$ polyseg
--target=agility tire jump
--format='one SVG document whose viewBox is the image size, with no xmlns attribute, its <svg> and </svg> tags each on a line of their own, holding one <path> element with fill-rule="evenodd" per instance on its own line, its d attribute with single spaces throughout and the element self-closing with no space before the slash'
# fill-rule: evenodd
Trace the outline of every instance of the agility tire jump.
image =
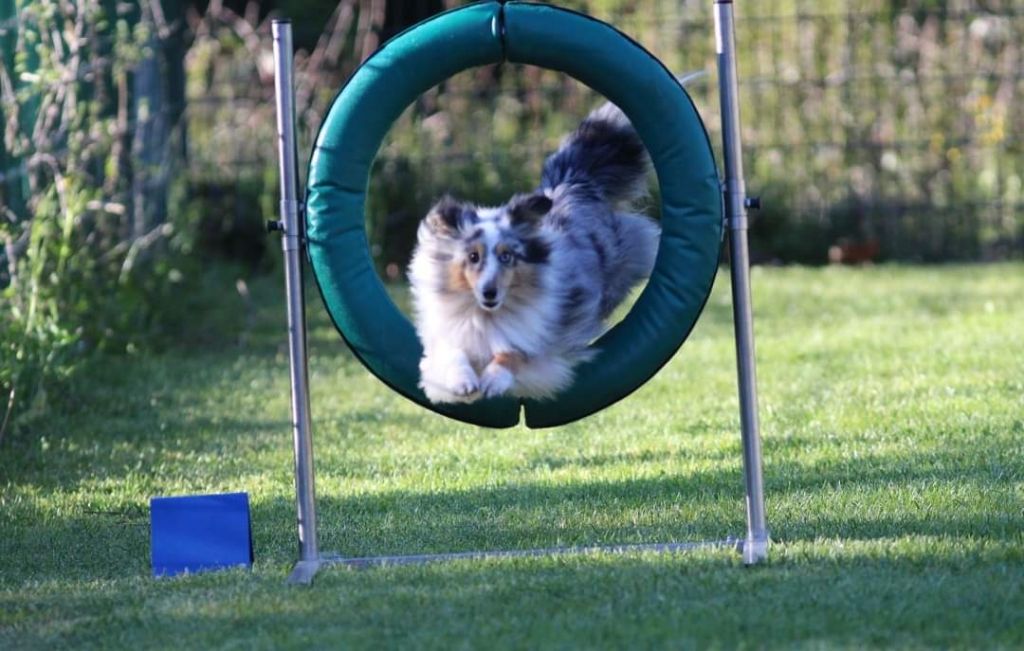
<svg viewBox="0 0 1024 651">
<path fill-rule="evenodd" d="M 710 293 L 717 269 L 723 231 L 722 193 L 709 139 L 691 99 L 671 73 L 651 54 L 612 26 L 579 13 L 551 6 L 517 2 L 484 2 L 444 12 L 393 38 L 359 68 L 337 96 L 319 132 L 309 166 L 305 201 L 306 245 L 317 285 L 333 322 L 358 359 L 392 389 L 423 406 L 451 418 L 488 427 L 511 427 L 519 422 L 521 409 L 529 427 L 552 427 L 580 419 L 623 398 L 650 379 L 675 353 L 693 328 Z M 418 96 L 461 70 L 506 61 L 562 71 L 604 95 L 628 114 L 650 153 L 660 186 L 662 235 L 655 268 L 643 292 L 627 316 L 592 345 L 598 352 L 593 360 L 578 366 L 575 384 L 551 401 L 498 398 L 465 405 L 433 405 L 418 387 L 421 346 L 413 326 L 390 299 L 373 266 L 365 228 L 365 198 L 372 162 L 391 124 Z"/>
</svg>

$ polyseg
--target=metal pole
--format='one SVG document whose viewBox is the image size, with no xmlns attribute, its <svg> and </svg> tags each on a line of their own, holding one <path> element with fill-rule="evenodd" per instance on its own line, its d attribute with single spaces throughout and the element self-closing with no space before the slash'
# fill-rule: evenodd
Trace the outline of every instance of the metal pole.
<svg viewBox="0 0 1024 651">
<path fill-rule="evenodd" d="M 744 563 L 753 564 L 767 559 L 768 532 L 766 527 L 758 412 L 747 234 L 747 207 L 755 204 L 756 200 L 747 198 L 743 173 L 732 0 L 714 0 L 716 49 L 718 65 L 725 172 L 725 212 L 729 230 L 732 292 L 739 386 L 739 395 L 746 489 L 748 532 L 743 548 Z"/>
<path fill-rule="evenodd" d="M 274 53 L 281 201 L 280 205 L 281 221 L 274 226 L 283 232 L 282 243 L 285 265 L 290 363 L 292 424 L 293 428 L 299 549 L 299 562 L 289 581 L 309 583 L 320 562 L 317 535 L 312 444 L 302 268 L 302 231 L 297 199 L 297 171 L 295 138 L 292 35 L 290 20 L 274 20 L 272 26 Z"/>
</svg>

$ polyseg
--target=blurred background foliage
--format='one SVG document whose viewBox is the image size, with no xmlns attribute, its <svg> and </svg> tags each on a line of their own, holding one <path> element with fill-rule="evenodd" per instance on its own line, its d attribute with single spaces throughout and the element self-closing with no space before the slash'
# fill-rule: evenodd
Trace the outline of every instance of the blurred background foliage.
<svg viewBox="0 0 1024 651">
<path fill-rule="evenodd" d="M 764 211 L 755 219 L 752 236 L 755 261 L 790 263 L 897 260 L 915 262 L 1003 259 L 1021 254 L 1022 154 L 1020 135 L 1024 120 L 1017 98 L 1022 88 L 1020 45 L 1024 31 L 1024 2 L 949 0 L 829 0 L 813 3 L 790 0 L 738 4 L 742 107 L 749 187 L 764 198 Z M 406 262 L 418 218 L 441 191 L 453 191 L 481 202 L 496 201 L 535 183 L 541 160 L 600 98 L 561 74 L 520 66 L 504 65 L 464 72 L 420 98 L 395 125 L 377 160 L 369 205 L 368 228 L 381 271 L 397 278 Z M 331 2 L 278 3 L 277 11 L 303 18 L 295 26 L 302 38 L 299 64 L 302 152 L 308 152 L 323 114 L 346 75 L 385 38 L 441 7 L 425 2 L 368 1 L 351 8 Z M 247 56 L 229 72 L 223 58 L 205 59 L 222 67 L 202 91 L 204 104 L 189 106 L 194 174 L 206 164 L 235 177 L 273 179 L 274 152 L 258 137 L 243 144 L 227 142 L 242 128 L 273 129 L 272 120 L 257 111 L 272 111 L 268 91 L 269 59 Z M 690 87 L 717 149 L 719 136 L 711 4 L 702 0 L 595 0 L 566 3 L 610 22 L 637 39 L 678 73 L 704 69 L 710 74 Z M 263 53 L 268 47 L 265 14 L 254 30 L 264 36 Z M 216 132 L 219 125 L 225 141 L 197 135 Z"/>
<path fill-rule="evenodd" d="M 223 301 L 225 288 L 243 310 L 248 297 L 245 278 L 275 265 L 262 224 L 275 216 L 277 184 L 270 19 L 286 15 L 294 20 L 300 157 L 305 159 L 332 98 L 354 68 L 393 34 L 453 4 L 453 0 L 0 0 L 0 115 L 4 141 L 0 151 L 0 383 L 0 438 L 15 407 L 24 419 L 45 406 L 45 379 L 65 373 L 92 350 L 138 351 L 170 341 L 203 344 L 205 301 Z M 763 197 L 764 208 L 753 220 L 751 239 L 755 261 L 778 263 L 986 260 L 1020 257 L 1024 247 L 1021 221 L 1024 113 L 1021 108 L 1024 0 L 762 0 L 737 4 L 741 103 L 749 189 Z M 524 66 L 500 65 L 463 72 L 425 94 L 399 118 L 375 161 L 366 216 L 372 251 L 384 278 L 399 280 L 409 256 L 418 219 L 437 196 L 446 191 L 483 203 L 496 203 L 536 184 L 543 156 L 601 99 L 565 75 Z M 718 150 L 719 126 L 710 0 L 570 0 L 566 5 L 607 20 L 640 42 L 679 74 L 702 69 L 710 73 L 689 87 Z"/>
</svg>

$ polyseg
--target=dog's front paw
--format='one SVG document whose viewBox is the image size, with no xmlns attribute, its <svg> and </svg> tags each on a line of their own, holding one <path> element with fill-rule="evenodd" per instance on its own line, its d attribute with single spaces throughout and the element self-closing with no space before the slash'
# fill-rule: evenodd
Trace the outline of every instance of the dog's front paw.
<svg viewBox="0 0 1024 651">
<path fill-rule="evenodd" d="M 515 377 L 513 373 L 503 365 L 492 361 L 485 369 L 480 378 L 480 389 L 485 397 L 495 397 L 506 393 L 511 390 L 515 383 Z"/>
<path fill-rule="evenodd" d="M 449 378 L 449 382 L 447 386 L 447 390 L 457 397 L 458 401 L 470 402 L 479 397 L 480 386 L 475 374 L 471 370 L 467 373 L 461 373 Z"/>
<path fill-rule="evenodd" d="M 479 398 L 480 387 L 479 380 L 471 367 L 467 365 L 457 365 L 451 366 L 430 364 L 425 358 L 421 363 L 421 387 L 430 401 L 436 403 L 448 403 L 471 402 Z"/>
<path fill-rule="evenodd" d="M 455 403 L 469 403 L 475 401 L 479 396 L 479 391 L 473 391 L 456 393 L 448 389 L 432 384 L 424 382 L 420 385 L 429 401 L 436 404 Z"/>
</svg>

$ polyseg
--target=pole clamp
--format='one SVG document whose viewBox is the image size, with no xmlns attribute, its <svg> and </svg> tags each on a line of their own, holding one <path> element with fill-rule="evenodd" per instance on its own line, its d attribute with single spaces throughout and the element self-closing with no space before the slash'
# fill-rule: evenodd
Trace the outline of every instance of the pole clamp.
<svg viewBox="0 0 1024 651">
<path fill-rule="evenodd" d="M 296 218 L 299 214 L 299 202 L 295 200 L 281 200 L 279 210 L 286 227 L 290 218 Z"/>
<path fill-rule="evenodd" d="M 726 224 L 730 230 L 748 230 L 747 208 L 750 202 L 750 198 L 746 197 L 742 181 L 735 179 L 727 179 L 721 183 L 725 210 Z"/>
<path fill-rule="evenodd" d="M 282 219 L 278 224 L 283 233 L 282 242 L 282 249 L 286 251 L 299 250 L 301 245 L 300 230 L 300 221 L 299 217 L 302 211 L 302 207 L 300 203 L 294 200 L 281 200 L 280 205 L 280 212 Z"/>
</svg>

